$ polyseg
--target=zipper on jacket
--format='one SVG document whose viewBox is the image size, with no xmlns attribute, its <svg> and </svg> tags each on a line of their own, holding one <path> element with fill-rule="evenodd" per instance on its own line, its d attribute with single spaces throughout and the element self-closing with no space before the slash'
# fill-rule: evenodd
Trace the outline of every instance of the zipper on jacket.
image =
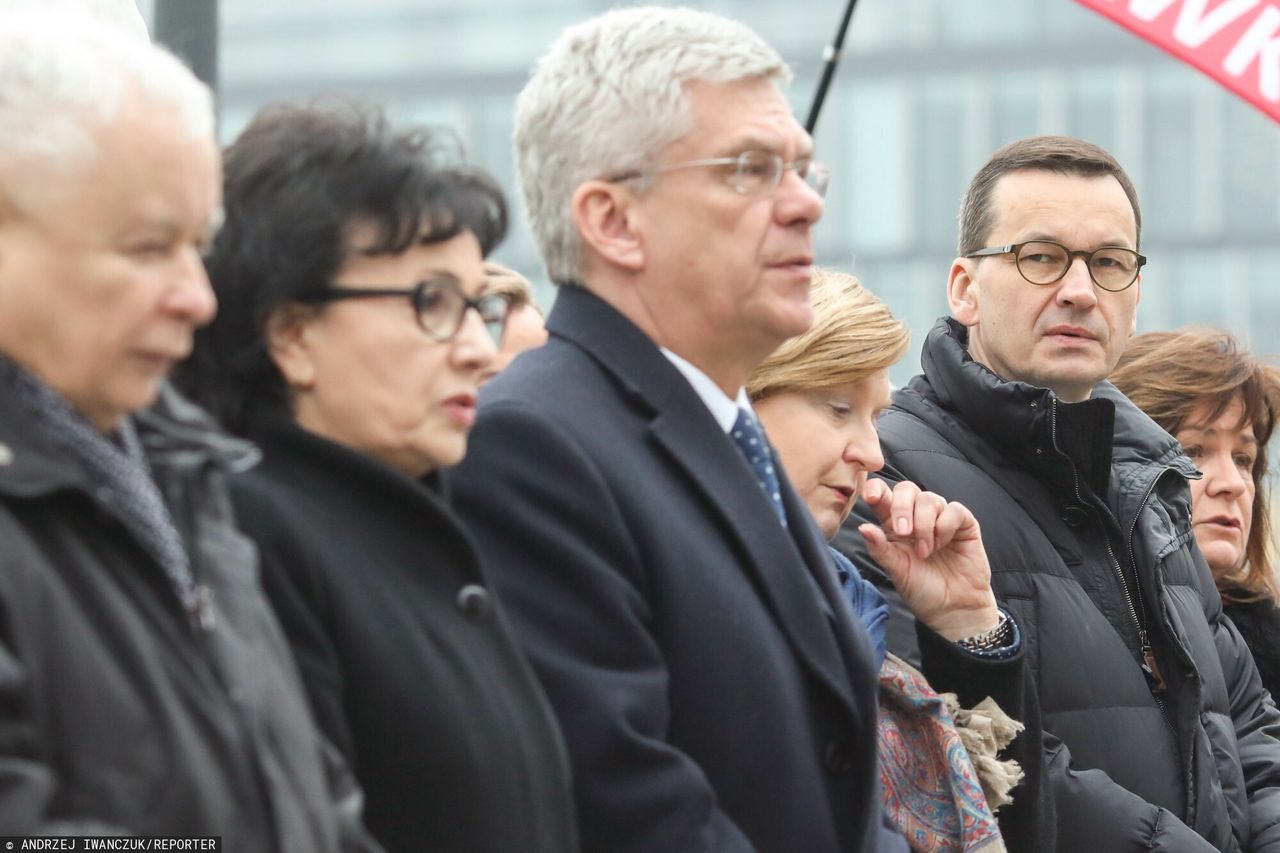
<svg viewBox="0 0 1280 853">
<path fill-rule="evenodd" d="M 1140 516 L 1160 480 L 1167 472 L 1175 469 L 1168 466 L 1158 473 L 1144 493 L 1137 507 L 1127 534 L 1126 541 L 1127 552 L 1130 563 L 1134 570 L 1135 583 L 1138 582 L 1138 572 L 1133 543 Z M 1149 643 L 1143 638 L 1143 654 L 1146 666 L 1150 667 L 1150 674 L 1162 691 L 1167 686 L 1158 668 Z"/>
<path fill-rule="evenodd" d="M 1169 722 L 1166 708 L 1160 694 L 1166 686 L 1156 664 L 1154 653 L 1146 627 L 1145 606 L 1141 599 L 1140 582 L 1136 565 L 1132 559 L 1134 588 L 1138 595 L 1138 602 L 1135 608 L 1134 598 L 1119 561 L 1112 547 L 1109 534 L 1104 530 L 1104 544 L 1111 562 L 1111 566 L 1119 582 L 1125 603 L 1135 627 L 1143 660 L 1141 667 L 1153 697 L 1167 723 Z M 1056 420 L 1058 401 L 1056 395 L 1052 400 L 1050 417 L 1051 439 L 1055 451 L 1061 454 L 1056 439 Z M 1154 482 L 1141 501 L 1128 540 L 1129 552 L 1132 556 L 1132 535 L 1136 530 L 1137 518 L 1154 488 Z M 1079 485 L 1079 477 L 1073 460 L 1071 466 L 1074 493 L 1078 504 L 1085 504 Z M 1140 619 L 1138 607 L 1143 611 Z M 1114 517 L 1108 512 L 1114 522 Z"/>
<path fill-rule="evenodd" d="M 1142 617 L 1140 618 L 1124 576 L 1122 567 L 1115 555 L 1108 536 L 1104 540 L 1114 571 L 1119 579 L 1126 604 L 1136 627 L 1143 660 L 1142 668 L 1152 690 L 1153 696 L 1164 712 L 1163 702 L 1159 694 L 1165 690 L 1167 686 L 1159 670 L 1145 625 L 1146 621 L 1145 606 L 1139 597 L 1138 606 L 1142 608 Z M 1134 585 L 1138 585 L 1136 565 L 1131 562 L 1134 567 Z M 1139 588 L 1138 595 L 1142 595 Z"/>
</svg>

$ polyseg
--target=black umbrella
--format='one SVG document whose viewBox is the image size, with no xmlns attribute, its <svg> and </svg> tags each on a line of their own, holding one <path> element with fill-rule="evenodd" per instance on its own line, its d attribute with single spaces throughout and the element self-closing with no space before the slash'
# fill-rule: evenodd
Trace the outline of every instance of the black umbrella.
<svg viewBox="0 0 1280 853">
<path fill-rule="evenodd" d="M 823 53 L 824 65 L 820 80 L 806 124 L 806 129 L 811 135 L 814 131 L 817 120 L 838 63 L 848 29 L 857 0 L 849 0 L 833 42 L 825 48 Z"/>
</svg>

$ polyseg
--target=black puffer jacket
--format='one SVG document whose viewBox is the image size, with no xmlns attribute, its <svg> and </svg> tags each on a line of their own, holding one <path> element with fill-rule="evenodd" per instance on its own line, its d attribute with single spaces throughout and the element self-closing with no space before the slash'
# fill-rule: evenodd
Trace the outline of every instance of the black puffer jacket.
<svg viewBox="0 0 1280 853">
<path fill-rule="evenodd" d="M 945 319 L 930 332 L 923 351 L 924 373 L 899 392 L 879 424 L 888 480 L 908 479 L 970 507 L 979 520 L 993 568 L 994 592 L 1021 624 L 1042 713 L 1046 775 L 1057 802 L 1059 851 L 1280 851 L 1280 714 L 1263 690 L 1248 650 L 1222 610 L 1217 591 L 1190 532 L 1187 478 L 1197 474 L 1174 440 L 1107 383 L 1100 384 L 1088 402 L 1065 405 L 1046 389 L 1000 379 L 968 357 L 966 329 Z M 1168 688 L 1153 695 L 1143 671 L 1141 622 Z M 1139 593 L 1129 605 L 1118 572 L 1136 569 Z"/>
<path fill-rule="evenodd" d="M 255 550 L 233 527 L 224 480 L 229 467 L 255 458 L 250 446 L 217 434 L 205 415 L 170 392 L 135 420 L 151 469 L 187 546 L 196 579 L 210 590 L 214 623 L 208 631 L 193 628 L 161 567 L 110 512 L 89 474 L 46 439 L 8 385 L 0 382 L 0 835 L 125 832 L 142 835 L 222 836 L 222 850 L 295 853 L 377 848 L 358 825 L 359 795 L 353 785 L 342 785 L 341 762 L 326 761 L 290 651 L 258 585 Z"/>
<path fill-rule="evenodd" d="M 1224 611 L 1238 629 L 1251 652 L 1260 674 L 1263 685 L 1275 698 L 1280 696 L 1280 609 L 1274 599 L 1268 596 L 1259 598 L 1252 591 L 1230 584 L 1220 586 Z"/>
</svg>

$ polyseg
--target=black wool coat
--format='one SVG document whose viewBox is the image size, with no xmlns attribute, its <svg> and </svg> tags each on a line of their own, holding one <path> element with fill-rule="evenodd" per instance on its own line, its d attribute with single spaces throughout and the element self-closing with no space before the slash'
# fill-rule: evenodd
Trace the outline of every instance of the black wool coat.
<svg viewBox="0 0 1280 853">
<path fill-rule="evenodd" d="M 456 851 L 460 853 L 572 853 L 577 847 L 567 765 L 557 724 L 530 667 L 514 641 L 477 558 L 473 542 L 432 481 L 416 482 L 374 459 L 310 433 L 285 420 L 266 418 L 250 433 L 264 451 L 262 464 L 232 480 L 233 500 L 243 527 L 261 549 L 264 585 L 292 645 L 321 726 L 349 758 L 366 793 L 365 821 L 389 851 Z"/>
<path fill-rule="evenodd" d="M 1055 797 L 1059 851 L 1136 851 L 1280 851 L 1280 713 L 1262 687 L 1253 659 L 1235 627 L 1223 615 L 1219 595 L 1191 531 L 1188 477 L 1197 474 L 1175 441 L 1108 383 L 1098 385 L 1089 401 L 1064 405 L 1050 390 L 999 378 L 967 355 L 967 329 L 944 317 L 929 334 L 922 354 L 924 373 L 895 394 L 893 405 L 878 423 L 889 480 L 908 479 L 973 509 L 991 560 L 995 595 L 1019 620 L 1042 716 L 1046 784 Z M 1166 688 L 1154 691 L 1144 669 L 1138 622 L 1142 622 Z M 1126 599 L 1121 571 L 1138 591 Z"/>
<path fill-rule="evenodd" d="M 828 550 L 807 510 L 783 476 L 780 490 L 789 526 L 784 529 L 743 457 L 682 374 L 634 324 L 584 287 L 563 286 L 549 320 L 550 342 L 523 357 L 482 390 L 479 417 L 465 462 L 451 473 L 460 512 L 475 531 L 504 602 L 561 719 L 572 762 L 584 849 L 604 853 L 768 851 L 775 853 L 902 850 L 902 839 L 883 835 L 875 756 L 876 686 L 871 643 L 838 590 Z"/>
</svg>

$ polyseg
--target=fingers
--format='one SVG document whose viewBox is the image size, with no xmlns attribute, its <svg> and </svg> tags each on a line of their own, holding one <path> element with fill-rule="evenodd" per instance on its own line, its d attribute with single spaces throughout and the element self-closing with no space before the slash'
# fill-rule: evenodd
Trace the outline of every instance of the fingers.
<svg viewBox="0 0 1280 853">
<path fill-rule="evenodd" d="M 890 531 L 896 540 L 914 540 L 916 553 L 922 558 L 927 557 L 934 549 L 936 522 L 948 503 L 937 494 L 922 491 L 915 483 L 901 482 L 893 488 L 890 513 L 891 523 Z"/>
<path fill-rule="evenodd" d="M 926 558 L 939 547 L 936 540 L 938 522 L 947 509 L 947 502 L 935 493 L 923 492 L 916 497 L 914 508 L 914 528 L 913 535 L 916 541 L 916 552 L 922 559 Z"/>
<path fill-rule="evenodd" d="M 904 481 L 891 486 L 884 481 L 872 479 L 865 484 L 862 496 L 872 510 L 887 536 L 885 541 L 911 542 L 916 554 L 922 559 L 947 546 L 958 536 L 975 538 L 979 535 L 977 522 L 970 510 L 961 504 L 948 501 L 935 493 L 924 491 L 915 483 Z"/>
<path fill-rule="evenodd" d="M 953 540 L 958 532 L 973 523 L 973 517 L 969 510 L 961 504 L 949 501 L 944 507 L 937 517 L 934 532 L 934 550 L 941 550 L 946 548 Z"/>
<path fill-rule="evenodd" d="M 869 550 L 874 551 L 878 549 L 883 549 L 887 544 L 887 539 L 882 529 L 871 523 L 864 523 L 858 526 L 858 531 L 864 538 L 868 546 Z"/>
<path fill-rule="evenodd" d="M 890 531 L 897 537 L 905 538 L 913 535 L 917 524 L 916 505 L 918 500 L 922 493 L 918 486 L 911 482 L 904 481 L 895 485 L 892 491 L 890 517 L 891 521 Z"/>
<path fill-rule="evenodd" d="M 904 557 L 889 541 L 884 530 L 875 524 L 865 523 L 857 528 L 864 538 L 869 556 L 887 572 L 897 586 L 906 561 Z"/>
<path fill-rule="evenodd" d="M 892 493 L 891 489 L 887 483 L 878 479 L 868 478 L 865 482 L 859 496 L 871 509 L 879 523 L 883 525 L 889 521 L 889 515 L 891 511 L 891 503 L 889 499 Z"/>
</svg>

